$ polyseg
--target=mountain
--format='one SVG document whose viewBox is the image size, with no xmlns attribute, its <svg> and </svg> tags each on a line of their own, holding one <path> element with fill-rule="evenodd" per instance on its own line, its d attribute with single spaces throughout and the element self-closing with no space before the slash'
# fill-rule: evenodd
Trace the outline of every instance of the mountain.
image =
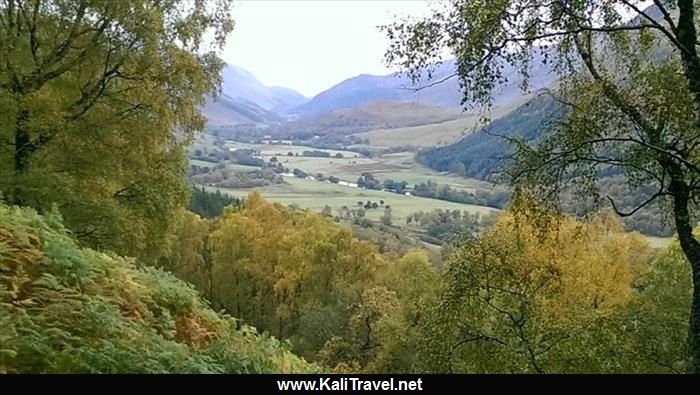
<svg viewBox="0 0 700 395">
<path fill-rule="evenodd" d="M 276 124 L 285 121 L 285 115 L 288 110 L 306 102 L 307 98 L 292 89 L 280 87 L 269 87 L 260 82 L 253 74 L 242 68 L 226 64 L 222 72 L 222 95 L 217 101 L 209 97 L 202 111 L 208 121 L 208 126 L 216 128 L 247 124 Z"/>
<path fill-rule="evenodd" d="M 222 94 L 217 101 L 210 96 L 202 109 L 202 113 L 207 119 L 207 124 L 209 128 L 216 128 L 227 127 L 244 124 L 276 124 L 284 121 L 283 118 L 274 112 L 265 109 L 249 101 L 239 101 L 226 94 Z"/>
<path fill-rule="evenodd" d="M 511 147 L 505 142 L 501 136 L 520 138 L 529 141 L 535 140 L 548 131 L 548 125 L 555 119 L 561 116 L 561 106 L 552 99 L 550 95 L 541 94 L 507 114 L 493 121 L 472 134 L 467 135 L 456 143 L 442 147 L 433 148 L 419 152 L 417 156 L 418 161 L 438 171 L 452 171 L 466 177 L 484 179 L 488 179 L 500 170 L 504 162 L 503 158 L 511 153 Z"/>
<path fill-rule="evenodd" d="M 350 135 L 377 129 L 387 129 L 438 123 L 456 119 L 462 116 L 459 112 L 423 104 L 395 101 L 378 101 L 360 104 L 356 107 L 335 110 L 285 123 L 265 130 L 265 133 L 282 137 L 288 136 L 301 139 L 311 139 L 315 136 L 331 138 L 335 141 L 339 141 Z"/>
<path fill-rule="evenodd" d="M 278 114 L 283 114 L 289 109 L 305 103 L 308 99 L 299 93 L 291 89 L 279 87 L 269 87 L 260 82 L 253 74 L 246 70 L 236 66 L 226 65 L 223 70 L 222 75 L 223 82 L 222 87 L 222 92 L 237 101 L 242 102 L 250 102 L 266 110 L 274 112 Z"/>
<path fill-rule="evenodd" d="M 351 108 L 368 102 L 389 100 L 396 101 L 410 102 L 440 107 L 454 111 L 462 109 L 461 100 L 462 96 L 458 78 L 450 78 L 443 82 L 415 92 L 415 87 L 425 86 L 454 74 L 456 67 L 455 60 L 449 60 L 440 65 L 434 72 L 430 81 L 426 78 L 414 86 L 405 75 L 395 74 L 380 76 L 363 74 L 344 81 L 319 94 L 307 102 L 297 107 L 293 111 L 303 116 L 312 116 L 344 108 Z M 494 105 L 497 107 L 510 105 L 522 97 L 523 93 L 520 88 L 522 81 L 517 69 L 508 65 L 504 65 L 504 76 L 508 81 L 493 92 Z M 535 90 L 549 86 L 558 78 L 550 67 L 542 63 L 542 58 L 541 54 L 534 54 L 532 62 L 532 67 L 530 71 L 530 89 Z"/>
</svg>

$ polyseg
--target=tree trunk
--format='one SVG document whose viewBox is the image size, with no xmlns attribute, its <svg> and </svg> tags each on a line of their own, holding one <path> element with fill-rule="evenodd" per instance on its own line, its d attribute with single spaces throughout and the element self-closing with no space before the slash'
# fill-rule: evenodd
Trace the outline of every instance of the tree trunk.
<svg viewBox="0 0 700 395">
<path fill-rule="evenodd" d="M 14 146 L 14 178 L 10 198 L 10 203 L 16 205 L 25 205 L 25 199 L 22 187 L 23 182 L 22 178 L 28 166 L 29 159 L 34 149 L 30 136 L 26 128 L 26 122 L 28 118 L 28 112 L 22 109 L 17 116 L 15 127 Z"/>
<path fill-rule="evenodd" d="M 674 217 L 681 248 L 692 268 L 693 292 L 690 315 L 688 342 L 688 359 L 687 372 L 694 374 L 700 373 L 700 244 L 693 234 L 693 225 L 691 221 L 688 205 L 690 198 L 690 188 L 684 181 L 676 179 L 671 182 L 670 189 L 673 195 L 673 203 Z"/>
<path fill-rule="evenodd" d="M 670 191 L 673 195 L 674 201 L 674 218 L 681 247 L 692 268 L 693 284 L 693 292 L 690 316 L 690 323 L 688 341 L 688 361 L 687 372 L 695 374 L 700 373 L 700 243 L 693 235 L 693 224 L 690 218 L 688 207 L 688 203 L 690 199 L 690 188 L 671 173 L 672 179 Z M 677 4 L 679 12 L 676 36 L 681 45 L 679 48 L 683 64 L 684 74 L 687 80 L 694 104 L 694 110 L 696 121 L 696 127 L 700 128 L 700 60 L 697 53 L 696 44 L 698 39 L 695 24 L 695 0 L 678 0 Z"/>
<path fill-rule="evenodd" d="M 697 31 L 695 25 L 695 4 L 694 0 L 678 0 L 677 4 L 679 12 L 676 37 L 681 45 L 679 49 L 682 61 L 685 76 L 688 81 L 688 84 L 693 100 L 697 127 L 700 127 L 700 60 L 696 49 L 697 37 Z"/>
</svg>

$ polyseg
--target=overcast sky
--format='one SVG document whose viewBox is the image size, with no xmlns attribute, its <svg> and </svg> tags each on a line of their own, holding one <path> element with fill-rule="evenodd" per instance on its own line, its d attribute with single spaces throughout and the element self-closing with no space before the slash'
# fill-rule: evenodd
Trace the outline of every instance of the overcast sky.
<svg viewBox="0 0 700 395">
<path fill-rule="evenodd" d="M 240 0 L 234 3 L 233 15 L 236 21 L 236 28 L 229 38 L 222 56 L 226 62 L 248 69 L 265 84 L 292 88 L 307 96 L 312 96 L 346 79 L 359 74 L 387 74 L 391 72 L 384 64 L 383 57 L 387 44 L 385 37 L 376 27 L 394 21 L 394 16 L 422 16 L 428 13 L 429 6 L 421 0 Z"/>
</svg>

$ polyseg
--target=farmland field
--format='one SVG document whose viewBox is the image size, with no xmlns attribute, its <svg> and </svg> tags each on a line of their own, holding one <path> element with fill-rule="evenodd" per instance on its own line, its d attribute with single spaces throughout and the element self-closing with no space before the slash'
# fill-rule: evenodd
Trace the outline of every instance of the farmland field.
<svg viewBox="0 0 700 395">
<path fill-rule="evenodd" d="M 664 248 L 668 246 L 673 240 L 673 237 L 661 237 L 649 236 L 645 236 L 647 240 L 653 248 Z"/>
<path fill-rule="evenodd" d="M 267 200 L 288 205 L 295 204 L 302 208 L 320 211 L 327 205 L 331 207 L 335 216 L 343 205 L 350 208 L 357 207 L 357 202 L 370 200 L 376 203 L 383 199 L 392 209 L 392 216 L 395 224 L 402 225 L 409 214 L 420 211 L 431 211 L 435 209 L 464 210 L 473 213 L 480 213 L 485 214 L 495 209 L 485 207 L 448 202 L 440 200 L 408 196 L 382 191 L 356 188 L 292 177 L 285 177 L 286 184 L 280 184 L 257 188 Z M 220 191 L 236 197 L 244 197 L 254 189 L 232 189 L 207 187 L 207 189 Z M 367 210 L 366 217 L 373 220 L 379 220 L 384 212 L 382 208 Z"/>
<path fill-rule="evenodd" d="M 413 152 L 405 152 L 386 154 L 374 158 L 362 157 L 357 153 L 344 150 L 329 150 L 297 145 L 277 144 L 251 144 L 228 141 L 225 146 L 230 149 L 253 149 L 258 151 L 266 161 L 275 156 L 283 165 L 291 170 L 297 168 L 313 176 L 321 172 L 325 177 L 334 176 L 343 181 L 354 183 L 362 173 L 369 172 L 382 181 L 388 179 L 407 182 L 411 189 L 415 184 L 430 181 L 473 192 L 477 189 L 490 190 L 494 185 L 484 181 L 473 179 L 466 179 L 452 174 L 435 171 L 415 161 Z M 285 176 L 285 183 L 257 188 L 267 200 L 288 205 L 296 205 L 301 208 L 321 211 L 327 204 L 336 215 L 342 207 L 355 208 L 360 200 L 364 202 L 369 200 L 377 203 L 381 200 L 392 207 L 392 214 L 395 225 L 404 226 L 407 215 L 420 211 L 428 212 L 436 209 L 463 210 L 471 212 L 486 213 L 494 209 L 486 207 L 444 201 L 440 200 L 395 194 L 390 192 L 352 187 L 300 178 Z M 236 197 L 244 197 L 253 190 L 247 188 L 233 189 L 208 186 L 207 189 L 216 189 Z M 653 248 L 661 248 L 666 247 L 672 238 L 646 236 Z M 384 212 L 382 208 L 366 210 L 366 217 L 375 221 L 379 220 Z M 329 153 L 332 157 L 303 157 L 303 151 L 324 151 Z M 245 171 L 258 169 L 258 167 L 227 163 L 226 166 L 232 169 Z M 216 165 L 210 162 L 193 160 L 193 164 L 209 167 Z M 206 140 L 199 143 L 202 148 L 213 147 L 213 141 Z M 343 158 L 334 158 L 335 154 L 341 154 Z"/>
<path fill-rule="evenodd" d="M 363 172 L 369 172 L 382 181 L 389 179 L 397 181 L 406 181 L 411 187 L 417 183 L 425 182 L 431 180 L 439 184 L 446 184 L 456 188 L 464 189 L 473 192 L 475 188 L 487 189 L 491 188 L 491 184 L 480 180 L 468 179 L 444 172 L 438 172 L 416 162 L 413 153 L 405 152 L 383 155 L 377 158 L 360 157 L 357 153 L 349 151 L 316 149 L 312 147 L 289 145 L 248 144 L 236 142 L 228 142 L 227 147 L 234 149 L 249 148 L 259 150 L 262 156 L 268 161 L 274 155 L 286 167 L 291 170 L 297 168 L 311 175 L 321 173 L 327 177 L 334 176 L 344 181 L 355 182 Z M 324 151 L 328 152 L 333 156 L 339 153 L 343 155 L 342 159 L 332 157 L 326 158 L 301 156 L 303 151 L 312 151 L 310 150 Z M 287 152 L 292 152 L 293 156 L 287 156 Z M 298 152 L 300 156 L 295 156 Z"/>
<path fill-rule="evenodd" d="M 477 113 L 471 113 L 457 119 L 444 122 L 417 126 L 386 129 L 377 129 L 367 132 L 356 134 L 355 136 L 362 139 L 367 138 L 372 146 L 397 147 L 410 145 L 417 147 L 433 147 L 452 144 L 458 141 L 464 136 L 473 132 L 481 125 L 482 116 Z M 485 114 L 489 119 L 496 119 L 506 114 L 515 108 L 525 103 L 530 96 L 528 95 L 508 106 Z"/>
</svg>

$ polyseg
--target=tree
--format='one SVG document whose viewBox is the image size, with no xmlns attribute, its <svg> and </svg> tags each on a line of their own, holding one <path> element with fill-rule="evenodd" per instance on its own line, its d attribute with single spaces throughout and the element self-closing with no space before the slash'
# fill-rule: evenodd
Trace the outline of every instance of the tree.
<svg viewBox="0 0 700 395">
<path fill-rule="evenodd" d="M 330 206 L 327 205 L 326 204 L 321 212 L 321 215 L 324 217 L 331 217 L 332 215 L 332 210 Z"/>
<path fill-rule="evenodd" d="M 549 93 L 560 105 L 556 120 L 540 138 L 537 145 L 511 140 L 515 148 L 514 165 L 509 175 L 515 185 L 531 188 L 543 203 L 556 207 L 559 193 L 564 187 L 573 185 L 584 192 L 595 192 L 595 181 L 604 168 L 624 174 L 629 185 L 640 186 L 652 183 L 658 188 L 641 205 L 627 212 L 618 211 L 614 201 L 609 202 L 619 215 L 628 217 L 651 203 L 667 204 L 674 221 L 681 248 L 692 269 L 694 289 L 691 306 L 687 371 L 700 373 L 700 241 L 692 234 L 700 188 L 700 59 L 698 52 L 696 2 L 689 0 L 667 1 L 655 0 L 651 8 L 643 8 L 648 2 L 629 0 L 564 1 L 544 2 L 528 0 L 514 0 L 486 3 L 478 0 L 453 0 L 423 20 L 400 22 L 384 28 L 392 42 L 386 56 L 389 62 L 403 66 L 416 82 L 446 47 L 457 57 L 457 71 L 446 78 L 458 77 L 464 94 L 463 104 L 490 103 L 492 90 L 509 77 L 503 73 L 509 65 L 520 71 L 526 86 L 534 55 L 539 54 L 541 61 L 551 64 L 560 77 L 560 88 Z"/>
<path fill-rule="evenodd" d="M 638 296 L 634 289 L 635 281 L 647 269 L 652 250 L 641 235 L 625 233 L 618 219 L 611 213 L 604 213 L 586 223 L 580 223 L 571 218 L 561 217 L 545 229 L 524 215 L 526 208 L 517 213 L 506 212 L 500 216 L 495 226 L 477 237 L 458 243 L 447 258 L 443 289 L 439 296 L 435 319 L 428 320 L 428 347 L 434 350 L 427 358 L 436 358 L 429 365 L 439 371 L 470 372 L 591 372 L 600 364 L 602 373 L 628 359 L 624 351 L 602 342 L 594 355 L 587 344 L 596 342 L 596 330 L 603 321 L 625 309 Z"/>
<path fill-rule="evenodd" d="M 10 203 L 45 211 L 56 205 L 78 238 L 94 247 L 112 249 L 119 253 L 154 258 L 167 244 L 167 234 L 174 221 L 172 213 L 186 204 L 187 189 L 183 181 L 186 168 L 184 150 L 196 133 L 204 127 L 204 119 L 196 109 L 204 103 L 204 94 L 217 91 L 222 63 L 208 47 L 218 51 L 233 26 L 228 1 L 179 3 L 138 0 L 111 2 L 84 0 L 2 0 L 0 4 L 0 113 L 4 114 L 0 126 L 0 188 Z"/>
<path fill-rule="evenodd" d="M 208 236 L 208 248 L 211 252 L 213 305 L 280 338 L 289 339 L 299 353 L 308 358 L 313 358 L 332 334 L 339 333 L 349 320 L 350 307 L 358 302 L 363 290 L 370 284 L 378 265 L 379 257 L 375 246 L 367 242 L 357 240 L 347 228 L 341 227 L 312 212 L 287 210 L 280 205 L 266 202 L 256 191 L 246 198 L 242 209 L 228 208 L 216 224 L 216 229 Z"/>
<path fill-rule="evenodd" d="M 5 373 L 249 373 L 320 372 L 318 368 L 291 354 L 287 345 L 210 308 L 192 286 L 159 269 L 139 264 L 132 259 L 83 247 L 61 223 L 58 213 L 53 212 L 43 216 L 28 208 L 9 207 L 0 203 L 0 245 L 2 249 L 2 274 L 0 278 L 0 337 L 2 344 L 0 355 L 0 370 Z M 186 240 L 197 240 L 196 232 L 187 231 L 181 235 Z M 191 251 L 182 250 L 189 255 L 178 257 L 189 262 Z"/>
<path fill-rule="evenodd" d="M 392 224 L 392 211 L 391 207 L 387 206 L 386 207 L 383 214 L 381 218 L 381 223 L 387 226 L 391 226 Z"/>
</svg>

